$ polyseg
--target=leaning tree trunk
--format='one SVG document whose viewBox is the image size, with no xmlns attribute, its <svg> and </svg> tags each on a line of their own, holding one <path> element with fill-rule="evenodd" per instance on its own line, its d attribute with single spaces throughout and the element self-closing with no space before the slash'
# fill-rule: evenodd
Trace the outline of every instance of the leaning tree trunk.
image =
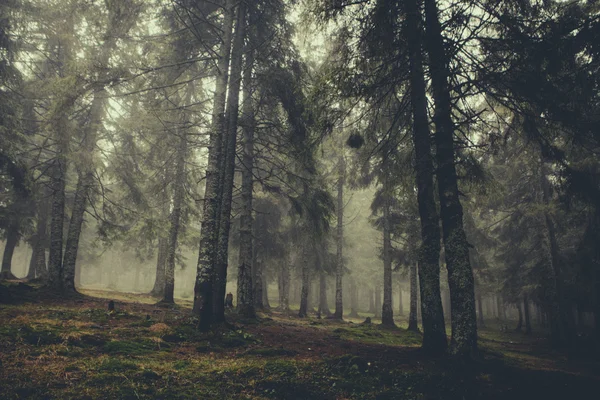
<svg viewBox="0 0 600 400">
<path fill-rule="evenodd" d="M 92 168 L 95 149 L 98 133 L 101 128 L 105 105 L 109 96 L 105 87 L 108 76 L 107 70 L 111 53 L 115 46 L 120 35 L 127 33 L 135 19 L 125 17 L 128 11 L 124 9 L 131 5 L 124 5 L 125 2 L 112 2 L 108 8 L 108 24 L 103 44 L 100 49 L 98 58 L 96 62 L 101 69 L 99 81 L 97 82 L 90 108 L 89 121 L 85 126 L 83 134 L 84 139 L 83 152 L 78 155 L 79 163 L 78 179 L 73 207 L 66 240 L 63 264 L 64 289 L 75 292 L 75 270 L 79 243 L 87 203 L 93 183 L 94 177 Z"/>
<path fill-rule="evenodd" d="M 410 303 L 409 322 L 408 329 L 409 331 L 418 332 L 418 321 L 417 298 L 418 294 L 417 273 L 417 264 L 413 263 L 410 266 Z"/>
<path fill-rule="evenodd" d="M 6 237 L 6 241 L 5 248 L 3 254 L 2 263 L 0 273 L 0 279 L 15 279 L 16 277 L 12 274 L 11 269 L 12 260 L 15 249 L 18 243 L 20 238 L 19 225 L 17 222 L 12 222 L 8 227 Z"/>
<path fill-rule="evenodd" d="M 436 129 L 435 137 L 439 197 L 445 255 L 451 298 L 451 323 L 452 329 L 451 352 L 456 355 L 473 358 L 477 352 L 477 329 L 474 294 L 474 279 L 469 257 L 469 246 L 463 226 L 463 212 L 459 194 L 455 162 L 454 139 L 454 125 L 452 118 L 450 90 L 448 84 L 448 58 L 445 53 L 441 27 L 438 17 L 436 0 L 425 0 L 426 32 L 426 45 L 429 56 L 430 71 L 432 82 L 432 92 L 435 104 L 434 121 Z"/>
<path fill-rule="evenodd" d="M 387 183 L 387 177 L 384 191 L 383 222 L 383 254 L 384 268 L 383 291 L 383 303 L 381 313 L 382 325 L 387 326 L 394 326 L 392 296 L 392 271 L 391 248 L 390 208 L 390 189 Z"/>
<path fill-rule="evenodd" d="M 411 98 L 413 121 L 413 139 L 415 151 L 417 196 L 420 219 L 422 244 L 418 255 L 421 301 L 421 307 L 423 330 L 423 341 L 422 348 L 429 354 L 443 354 L 447 347 L 447 342 L 440 290 L 440 268 L 439 263 L 440 243 L 439 219 L 436 207 L 434 195 L 433 165 L 429 124 L 427 113 L 427 100 L 423 66 L 423 59 L 421 46 L 422 26 L 422 18 L 419 10 L 420 0 L 408 0 L 406 4 L 408 16 L 406 20 L 409 50 Z"/>
<path fill-rule="evenodd" d="M 246 3 L 240 2 L 238 8 L 238 13 L 236 22 L 235 35 L 232 46 L 231 59 L 230 80 L 227 101 L 227 125 L 225 139 L 223 145 L 224 152 L 223 157 L 223 168 L 222 195 L 219 213 L 219 229 L 215 268 L 215 286 L 213 290 L 213 316 L 215 322 L 225 322 L 224 303 L 226 289 L 228 258 L 229 234 L 231 222 L 231 213 L 234 178 L 235 174 L 239 97 L 241 83 L 242 63 L 246 25 Z"/>
<path fill-rule="evenodd" d="M 343 319 L 343 267 L 343 217 L 344 211 L 343 194 L 343 190 L 345 182 L 345 162 L 343 156 L 338 161 L 338 166 L 339 174 L 337 186 L 337 203 L 336 207 L 337 219 L 336 246 L 336 275 L 335 298 L 335 307 L 334 318 L 339 320 Z"/>
<path fill-rule="evenodd" d="M 185 191 L 185 165 L 188 145 L 186 136 L 183 132 L 179 132 L 180 140 L 177 152 L 177 160 L 173 192 L 173 206 L 170 217 L 170 221 L 169 232 L 167 238 L 167 244 L 165 270 L 165 279 L 164 294 L 161 303 L 174 304 L 174 282 L 175 262 L 177 247 L 177 241 L 180 229 L 181 215 L 184 201 Z"/>
<path fill-rule="evenodd" d="M 242 208 L 240 215 L 240 236 L 237 299 L 237 312 L 248 318 L 252 318 L 256 315 L 254 307 L 252 269 L 253 239 L 252 234 L 253 220 L 252 213 L 253 191 L 254 136 L 255 116 L 252 95 L 252 70 L 254 63 L 253 50 L 247 54 L 243 80 L 243 99 L 242 116 L 243 138 L 242 173 L 241 198 Z"/>
<path fill-rule="evenodd" d="M 76 291 L 75 284 L 75 268 L 78 250 L 79 242 L 83 225 L 88 193 L 88 189 L 91 185 L 94 176 L 89 171 L 79 175 L 72 209 L 72 213 L 69 225 L 66 241 L 63 264 L 64 275 L 63 276 L 64 280 L 63 287 L 70 291 Z"/>
<path fill-rule="evenodd" d="M 200 318 L 198 326 L 201 330 L 209 329 L 213 321 L 213 295 L 216 254 L 218 235 L 219 206 L 222 183 L 219 179 L 219 170 L 222 158 L 222 147 L 225 125 L 225 106 L 232 35 L 234 4 L 233 0 L 226 0 L 225 3 L 222 29 L 223 33 L 223 40 L 219 53 L 212 118 L 212 127 L 209 140 L 208 163 L 206 172 L 203 217 L 201 227 L 199 253 L 194 290 L 194 296 L 193 313 Z"/>
</svg>

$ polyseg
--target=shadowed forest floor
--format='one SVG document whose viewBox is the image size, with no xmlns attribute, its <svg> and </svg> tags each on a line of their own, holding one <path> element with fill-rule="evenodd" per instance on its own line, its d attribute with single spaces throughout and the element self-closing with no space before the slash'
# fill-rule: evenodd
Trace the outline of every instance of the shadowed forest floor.
<svg viewBox="0 0 600 400">
<path fill-rule="evenodd" d="M 32 286 L 14 283 L 0 287 L 0 398 L 5 399 L 227 399 L 499 399 L 596 399 L 600 390 L 600 362 L 591 355 L 572 357 L 552 349 L 545 338 L 501 331 L 495 324 L 480 330 L 481 359 L 469 366 L 446 358 L 430 358 L 419 352 L 420 336 L 401 328 L 385 329 L 377 325 L 361 325 L 359 320 L 339 322 L 314 317 L 302 319 L 274 311 L 262 314 L 258 320 L 244 321 L 233 314 L 228 316 L 232 326 L 212 333 L 198 333 L 189 312 L 189 303 L 183 302 L 171 310 L 151 304 L 157 299 L 142 296 L 84 290 L 84 296 L 67 299 L 52 298 Z M 115 300 L 115 313 L 107 313 L 107 299 Z"/>
</svg>

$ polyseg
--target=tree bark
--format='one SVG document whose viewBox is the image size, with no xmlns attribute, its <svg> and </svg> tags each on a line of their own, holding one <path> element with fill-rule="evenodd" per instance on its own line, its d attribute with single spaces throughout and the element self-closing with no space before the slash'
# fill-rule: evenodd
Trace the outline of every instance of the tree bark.
<svg viewBox="0 0 600 400">
<path fill-rule="evenodd" d="M 213 294 L 217 243 L 219 235 L 218 226 L 220 195 L 222 183 L 219 179 L 219 170 L 222 158 L 222 146 L 225 124 L 225 106 L 232 36 L 234 0 L 225 0 L 224 15 L 222 30 L 224 35 L 217 64 L 217 72 L 212 117 L 212 127 L 209 140 L 208 163 L 206 173 L 203 215 L 201 226 L 199 253 L 194 291 L 194 297 L 193 312 L 199 319 L 198 327 L 202 330 L 209 329 L 213 321 Z"/>
<path fill-rule="evenodd" d="M 240 236 L 237 299 L 237 309 L 239 314 L 249 318 L 255 317 L 253 293 L 252 264 L 253 256 L 253 239 L 252 234 L 253 220 L 252 213 L 253 191 L 254 134 L 255 116 L 252 95 L 252 70 L 254 63 L 253 50 L 247 54 L 243 80 L 243 101 L 242 114 L 243 136 L 242 175 L 241 195 L 242 207 L 240 215 Z"/>
<path fill-rule="evenodd" d="M 180 223 L 185 194 L 185 177 L 186 179 L 185 166 L 188 147 L 186 133 L 179 131 L 179 143 L 177 153 L 177 160 L 173 192 L 173 207 L 170 216 L 169 232 L 167 237 L 167 241 L 165 269 L 165 278 L 164 293 L 161 302 L 168 304 L 174 304 L 175 262 L 177 247 L 177 241 L 180 229 Z"/>
<path fill-rule="evenodd" d="M 418 332 L 417 300 L 418 293 L 417 272 L 418 264 L 412 263 L 410 267 L 410 301 L 409 322 L 408 329 L 409 331 Z"/>
<path fill-rule="evenodd" d="M 227 108 L 226 113 L 227 119 L 225 140 L 224 141 L 222 195 L 219 213 L 219 230 L 217 244 L 215 279 L 215 286 L 213 292 L 213 316 L 215 322 L 225 322 L 224 303 L 226 292 L 226 287 L 228 260 L 229 234 L 230 230 L 233 187 L 235 172 L 239 101 L 242 69 L 242 60 L 246 27 L 246 2 L 241 2 L 238 6 L 235 33 L 232 46 L 231 59 L 230 79 L 227 98 Z"/>
<path fill-rule="evenodd" d="M 563 284 L 562 269 L 560 258 L 560 249 L 556 235 L 556 231 L 553 220 L 548 211 L 544 210 L 543 215 L 543 221 L 546 228 L 544 233 L 549 264 L 549 274 L 552 284 L 550 288 L 550 296 L 551 300 L 550 313 L 551 335 L 554 342 L 559 345 L 573 345 L 575 338 L 574 324 L 571 321 L 572 317 L 570 308 Z M 547 173 L 544 160 L 540 160 L 539 176 L 542 195 L 542 201 L 545 206 L 549 205 L 551 201 L 550 185 L 547 178 Z"/>
<path fill-rule="evenodd" d="M 319 273 L 319 300 L 318 313 L 327 317 L 331 315 L 328 304 L 327 299 L 327 293 L 326 274 L 322 269 Z"/>
<path fill-rule="evenodd" d="M 0 279 L 15 279 L 16 277 L 12 274 L 11 270 L 13 254 L 16 247 L 18 243 L 20 238 L 19 225 L 17 222 L 12 222 L 8 227 L 6 234 L 6 242 L 3 254 L 2 263 L 0 273 Z"/>
<path fill-rule="evenodd" d="M 280 276 L 280 290 L 279 294 L 280 302 L 279 306 L 282 311 L 289 311 L 290 281 L 291 252 L 289 250 L 286 258 L 281 265 Z"/>
<path fill-rule="evenodd" d="M 386 177 L 384 196 L 385 196 L 383 210 L 383 222 L 384 226 L 383 233 L 383 248 L 384 268 L 383 291 L 383 303 L 381 313 L 382 321 L 382 325 L 387 326 L 394 326 L 392 298 L 392 271 L 391 248 L 390 207 L 390 189 Z"/>
<path fill-rule="evenodd" d="M 352 276 L 350 279 L 350 303 L 351 311 L 349 316 L 352 317 L 358 317 L 358 288 L 355 280 Z"/>
<path fill-rule="evenodd" d="M 343 192 L 345 181 L 345 175 L 346 171 L 344 158 L 341 156 L 338 161 L 338 169 L 337 198 L 337 207 L 336 205 L 337 219 L 336 246 L 336 275 L 335 298 L 335 307 L 334 318 L 339 320 L 343 319 L 343 246 L 343 225 L 344 203 Z"/>
<path fill-rule="evenodd" d="M 476 299 L 478 315 L 478 324 L 483 327 L 485 324 L 484 318 L 483 307 L 482 297 L 480 292 L 477 292 Z"/>
<path fill-rule="evenodd" d="M 262 280 L 262 285 L 263 291 L 262 289 L 263 297 L 263 306 L 266 310 L 271 308 L 270 306 L 268 294 L 268 284 L 266 272 L 265 274 L 263 269 Z"/>
<path fill-rule="evenodd" d="M 375 318 L 380 318 L 383 316 L 381 315 L 382 311 L 381 286 L 377 285 L 375 287 L 375 300 L 374 298 L 375 304 Z"/>
<path fill-rule="evenodd" d="M 159 232 L 158 245 L 157 258 L 155 280 L 153 288 L 150 293 L 153 296 L 159 297 L 162 299 L 164 297 L 165 281 L 165 269 L 166 265 L 167 245 L 167 238 L 163 236 L 163 234 Z"/>
<path fill-rule="evenodd" d="M 518 313 L 518 323 L 516 328 L 514 330 L 520 332 L 522 330 L 523 320 L 523 314 L 521 308 L 520 302 L 518 302 L 517 301 L 516 306 Z"/>
<path fill-rule="evenodd" d="M 57 291 L 63 290 L 63 280 L 64 274 L 62 262 L 63 246 L 63 235 L 64 217 L 65 199 L 66 159 L 64 155 L 67 149 L 61 149 L 59 154 L 55 160 L 54 170 L 52 176 L 52 189 L 53 193 L 52 202 L 52 207 L 50 227 L 50 246 L 48 266 L 50 287 Z"/>
<path fill-rule="evenodd" d="M 374 298 L 375 294 L 373 289 L 371 288 L 369 288 L 368 293 L 367 291 L 369 298 L 369 307 L 368 312 L 371 313 L 375 314 L 376 312 L 375 302 Z"/>
<path fill-rule="evenodd" d="M 302 249 L 301 272 L 301 293 L 299 314 L 298 315 L 302 318 L 307 316 L 308 310 L 308 302 L 310 282 L 309 260 L 308 253 L 308 249 L 306 244 L 304 244 Z"/>
<path fill-rule="evenodd" d="M 528 295 L 525 293 L 523 297 L 523 308 L 524 312 L 525 328 L 525 332 L 528 336 L 532 331 L 531 326 L 530 315 L 529 306 Z"/>
<path fill-rule="evenodd" d="M 463 226 L 463 212 L 459 194 L 455 162 L 454 139 L 454 125 L 452 120 L 451 101 L 448 83 L 448 58 L 445 53 L 441 27 L 438 17 L 436 0 L 425 0 L 426 32 L 426 45 L 429 56 L 430 71 L 432 82 L 432 91 L 435 104 L 434 121 L 436 129 L 435 137 L 439 197 L 445 255 L 451 298 L 451 308 L 452 312 L 451 323 L 452 328 L 451 353 L 460 356 L 471 358 L 477 355 L 477 330 L 474 291 L 474 280 L 469 257 L 469 246 Z"/>
<path fill-rule="evenodd" d="M 447 342 L 440 291 L 440 268 L 439 264 L 440 244 L 439 220 L 434 197 L 433 164 L 427 107 L 426 87 L 424 78 L 423 59 L 421 44 L 422 30 L 422 16 L 419 10 L 420 0 L 408 0 L 406 4 L 407 10 L 407 17 L 406 22 L 409 51 L 411 98 L 413 121 L 413 139 L 415 150 L 417 196 L 420 219 L 422 244 L 418 256 L 421 299 L 421 309 L 423 324 L 423 342 L 422 347 L 425 352 L 436 355 L 444 353 L 447 347 Z"/>
<path fill-rule="evenodd" d="M 257 262 L 257 255 L 255 250 L 253 254 L 253 290 L 253 294 L 254 306 L 255 310 L 264 310 L 263 282 L 263 266 L 262 262 Z"/>
<path fill-rule="evenodd" d="M 63 264 L 64 276 L 64 281 L 63 286 L 65 290 L 76 292 L 75 283 L 75 266 L 77 257 L 79 242 L 84 220 L 84 215 L 87 201 L 88 189 L 91 185 L 93 178 L 91 172 L 79 173 L 72 210 L 66 241 Z"/>
<path fill-rule="evenodd" d="M 403 297 L 403 291 L 402 286 L 399 285 L 398 288 L 398 295 L 399 299 L 398 314 L 400 316 L 404 316 Z"/>
</svg>

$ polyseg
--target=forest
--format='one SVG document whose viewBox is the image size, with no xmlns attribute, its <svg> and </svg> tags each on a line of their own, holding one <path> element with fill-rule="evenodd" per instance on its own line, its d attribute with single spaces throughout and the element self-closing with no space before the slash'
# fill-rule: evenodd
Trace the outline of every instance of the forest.
<svg viewBox="0 0 600 400">
<path fill-rule="evenodd" d="M 590 0 L 0 0 L 0 399 L 592 399 L 600 396 L 600 1 Z"/>
</svg>

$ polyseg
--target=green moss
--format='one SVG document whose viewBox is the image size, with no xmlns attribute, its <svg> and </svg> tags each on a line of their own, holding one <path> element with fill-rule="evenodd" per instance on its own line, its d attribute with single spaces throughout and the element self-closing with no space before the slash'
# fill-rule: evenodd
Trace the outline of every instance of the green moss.
<svg viewBox="0 0 600 400">
<path fill-rule="evenodd" d="M 243 354 L 250 355 L 255 355 L 265 357 L 289 357 L 297 355 L 297 351 L 290 350 L 283 348 L 257 348 L 253 349 L 250 349 Z"/>
<path fill-rule="evenodd" d="M 138 366 L 134 363 L 129 361 L 122 360 L 117 358 L 108 358 L 104 359 L 98 367 L 98 371 L 114 373 L 117 372 L 122 372 L 126 371 L 137 370 Z"/>
<path fill-rule="evenodd" d="M 152 341 L 145 339 L 137 341 L 132 341 L 122 340 L 124 341 L 115 340 L 108 342 L 103 346 L 102 351 L 108 354 L 137 355 L 144 355 L 152 352 L 158 350 L 158 345 Z"/>
</svg>

